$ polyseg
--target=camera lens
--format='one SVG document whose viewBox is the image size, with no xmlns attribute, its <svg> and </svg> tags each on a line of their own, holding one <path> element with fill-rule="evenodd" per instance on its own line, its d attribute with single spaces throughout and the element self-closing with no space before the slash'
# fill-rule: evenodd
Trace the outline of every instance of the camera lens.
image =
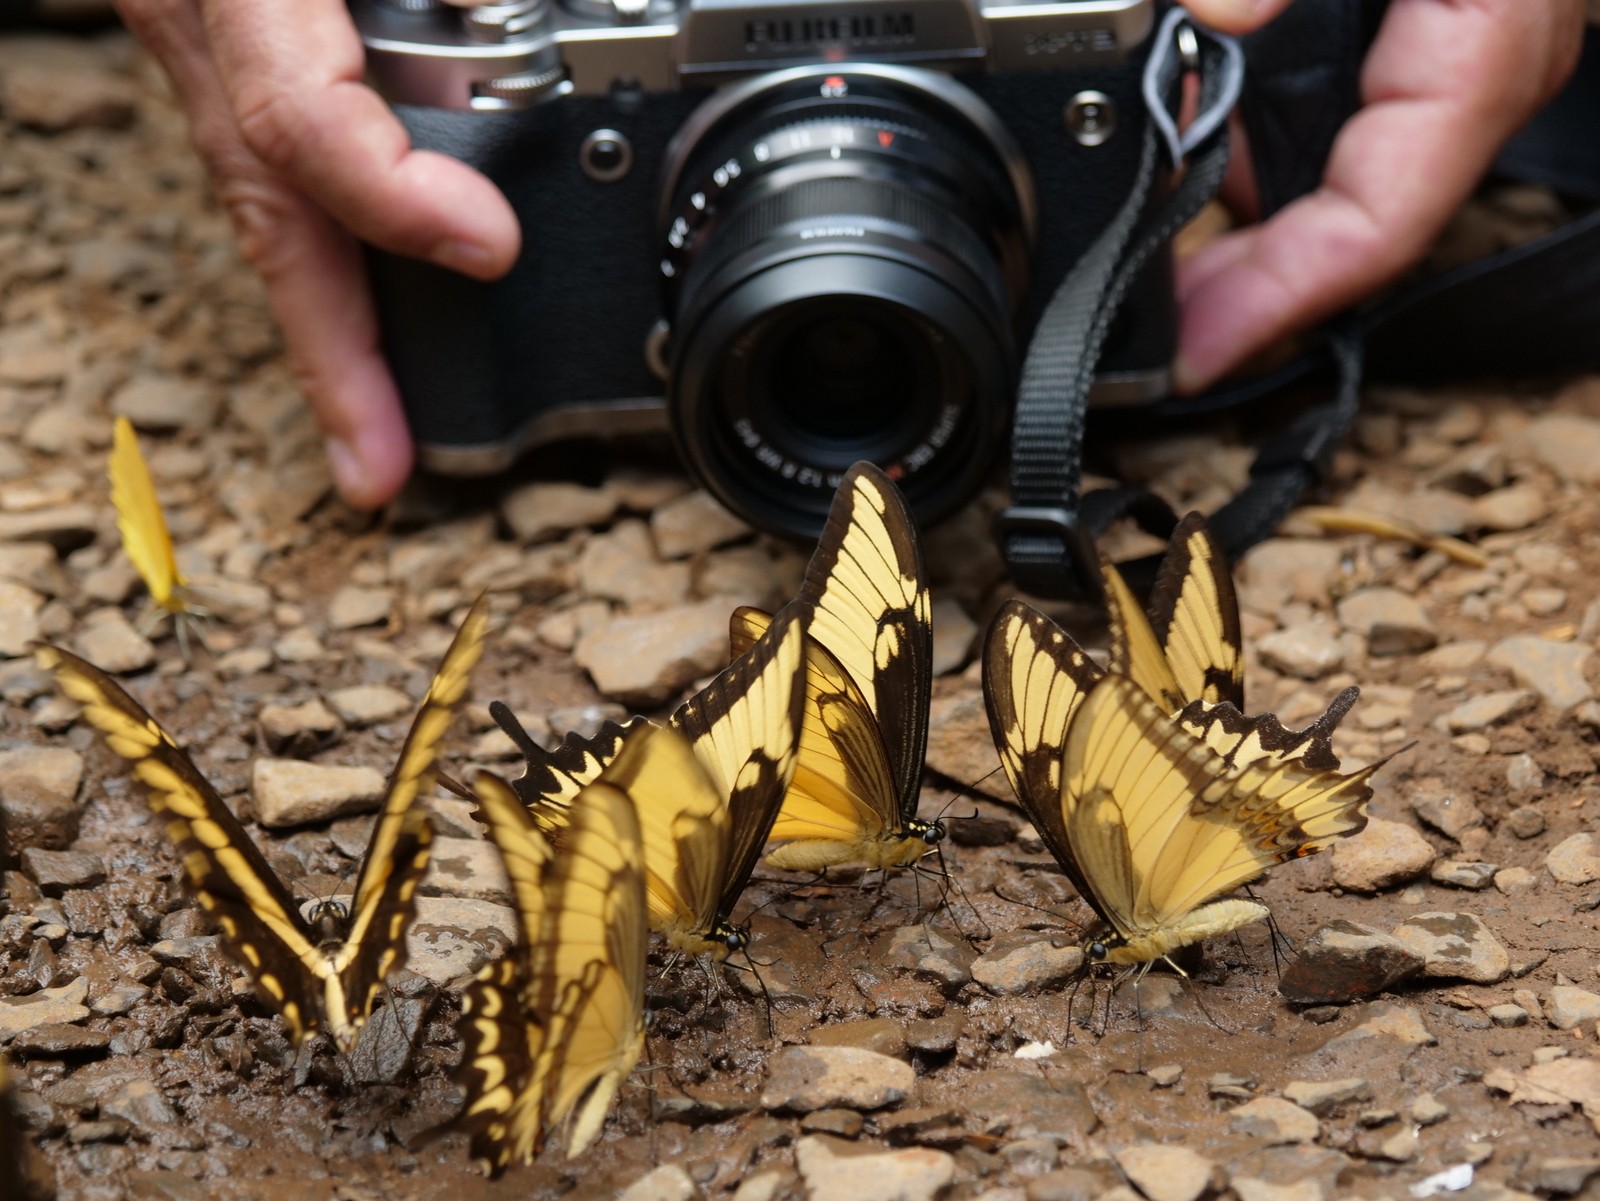
<svg viewBox="0 0 1600 1201">
<path fill-rule="evenodd" d="M 935 520 L 965 499 L 982 479 L 1004 429 L 1014 383 L 1012 317 L 1024 285 L 1031 230 L 1031 192 L 1019 157 L 996 120 L 969 91 L 940 74 L 872 66 L 780 72 L 742 85 L 685 128 L 671 154 L 662 268 L 673 341 L 668 403 L 680 450 L 706 486 L 730 507 L 763 528 L 810 536 L 820 531 L 834 487 L 853 461 L 870 458 L 895 476 L 921 519 Z"/>
</svg>

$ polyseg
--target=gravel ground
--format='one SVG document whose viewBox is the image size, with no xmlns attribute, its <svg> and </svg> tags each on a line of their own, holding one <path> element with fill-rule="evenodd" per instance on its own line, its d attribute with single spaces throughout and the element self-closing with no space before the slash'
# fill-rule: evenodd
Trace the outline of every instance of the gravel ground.
<svg viewBox="0 0 1600 1201">
<path fill-rule="evenodd" d="M 565 478 L 442 505 L 418 495 L 383 522 L 357 517 L 331 500 L 314 427 L 296 397 L 255 281 L 239 263 L 154 70 L 124 38 L 0 41 L 0 798 L 19 858 L 3 872 L 11 912 L 0 921 L 0 1048 L 12 1060 L 30 1196 L 96 1198 L 607 1196 L 1034 1201 L 1090 1197 L 1302 1201 L 1339 1197 L 1576 1195 L 1600 1175 L 1600 933 L 1595 642 L 1600 630 L 1600 378 L 1524 391 L 1375 392 L 1326 499 L 1472 542 L 1483 562 L 1294 519 L 1240 568 L 1252 706 L 1303 722 L 1351 682 L 1364 692 L 1338 743 L 1349 767 L 1417 743 L 1382 773 L 1365 834 L 1275 874 L 1261 891 L 1296 950 L 1280 963 L 1261 927 L 1209 947 L 1190 984 L 1153 974 L 1135 998 L 1076 986 L 1072 891 L 1002 790 L 971 659 L 980 626 L 1009 593 L 986 532 L 993 494 L 928 537 L 940 666 L 925 813 L 953 803 L 947 862 L 961 892 L 943 909 L 930 879 L 756 884 L 755 951 L 775 1006 L 770 1016 L 743 975 L 708 1009 L 699 980 L 652 985 L 650 1052 L 595 1150 L 481 1181 L 456 1138 L 419 1146 L 417 1135 L 451 1113 L 456 985 L 494 953 L 510 928 L 505 882 L 459 802 L 434 799 L 441 838 L 406 973 L 350 1057 L 313 1045 L 297 1055 L 227 962 L 175 880 L 175 857 L 117 762 L 23 654 L 31 638 L 62 640 L 114 672 L 184 741 L 301 895 L 326 896 L 348 881 L 369 829 L 371 799 L 463 606 L 486 585 L 502 622 L 446 759 L 459 770 L 515 759 L 483 705 L 503 697 L 540 736 L 671 703 L 721 664 L 731 606 L 778 603 L 795 588 L 805 552 L 750 533 L 649 452 L 567 457 Z M 115 414 L 140 428 L 186 570 L 220 620 L 190 668 L 165 629 L 151 642 L 136 628 L 143 592 L 119 549 L 102 466 Z M 1220 502 L 1245 472 L 1250 452 L 1211 429 L 1116 447 L 1117 470 L 1202 509 Z M 1456 227 L 1441 259 L 1523 236 L 1553 219 L 1548 197 L 1512 190 Z"/>
</svg>

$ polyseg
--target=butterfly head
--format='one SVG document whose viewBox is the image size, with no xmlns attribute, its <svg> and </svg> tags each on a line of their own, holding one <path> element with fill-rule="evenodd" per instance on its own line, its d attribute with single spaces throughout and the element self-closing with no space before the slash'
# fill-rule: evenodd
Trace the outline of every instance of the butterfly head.
<svg viewBox="0 0 1600 1201">
<path fill-rule="evenodd" d="M 1110 962 L 1117 962 L 1115 952 L 1126 945 L 1126 939 L 1114 932 L 1109 926 L 1101 925 L 1088 931 L 1081 945 L 1087 966 L 1096 966 Z"/>
<path fill-rule="evenodd" d="M 906 823 L 906 837 L 919 839 L 930 849 L 941 843 L 947 834 L 942 821 L 935 820 L 931 821 L 913 818 Z"/>
<path fill-rule="evenodd" d="M 726 921 L 718 921 L 710 933 L 709 940 L 718 950 L 719 958 L 745 951 L 749 942 L 749 930 Z"/>
<path fill-rule="evenodd" d="M 341 942 L 346 938 L 349 919 L 349 909 L 343 902 L 332 900 L 322 900 L 313 905 L 307 916 L 318 943 Z"/>
</svg>

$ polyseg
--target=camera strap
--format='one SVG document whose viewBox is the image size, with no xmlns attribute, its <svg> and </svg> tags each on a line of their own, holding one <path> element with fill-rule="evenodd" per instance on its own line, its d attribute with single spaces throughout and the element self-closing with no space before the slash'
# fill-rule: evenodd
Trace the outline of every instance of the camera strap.
<svg viewBox="0 0 1600 1201">
<path fill-rule="evenodd" d="M 1327 326 L 1321 345 L 1275 372 L 1196 397 L 1174 397 L 1150 408 L 1153 419 L 1183 418 L 1237 408 L 1311 386 L 1331 389 L 1331 398 L 1311 406 L 1261 447 L 1244 488 L 1209 518 L 1214 533 L 1232 560 L 1272 533 L 1307 491 L 1326 476 L 1335 452 L 1356 418 L 1364 373 L 1393 382 L 1426 383 L 1469 376 L 1551 374 L 1600 368 L 1600 208 L 1551 233 L 1426 281 Z M 1215 193 L 1227 160 L 1226 134 L 1221 126 L 1190 135 L 1184 174 L 1165 198 L 1153 199 L 1155 155 L 1170 135 L 1156 117 L 1147 135 L 1136 186 L 1118 215 L 1060 286 L 1040 322 L 1025 360 L 1013 432 L 1012 505 L 995 517 L 996 538 L 1018 588 L 1038 596 L 1090 599 L 1100 595 L 1099 557 L 1093 540 L 1124 516 L 1164 540 L 1177 519 L 1167 502 L 1143 489 L 1116 487 L 1078 496 L 1089 390 L 1109 324 L 1138 269 Z M 1577 74 L 1562 95 L 1509 144 L 1496 166 L 1502 174 L 1551 186 L 1571 196 L 1600 201 L 1600 144 L 1592 134 L 1600 107 L 1600 29 L 1590 28 Z M 1199 54 L 1182 53 L 1183 26 L 1169 15 L 1160 37 L 1179 48 L 1184 68 L 1199 73 L 1203 110 L 1233 90 L 1225 40 L 1194 28 Z M 1152 583 L 1159 555 L 1118 565 L 1136 589 Z M 1153 54 L 1147 74 L 1159 70 L 1154 95 L 1172 100 L 1171 63 Z M 1307 175 L 1280 196 L 1280 203 L 1315 182 Z"/>
</svg>

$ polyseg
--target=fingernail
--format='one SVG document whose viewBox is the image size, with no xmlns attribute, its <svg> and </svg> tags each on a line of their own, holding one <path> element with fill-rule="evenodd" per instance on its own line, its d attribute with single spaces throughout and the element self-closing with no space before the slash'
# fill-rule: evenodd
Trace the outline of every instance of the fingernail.
<svg viewBox="0 0 1600 1201">
<path fill-rule="evenodd" d="M 352 447 L 340 438 L 330 437 L 325 442 L 327 456 L 337 489 L 342 497 L 349 503 L 360 505 L 371 489 L 370 476 Z"/>
<path fill-rule="evenodd" d="M 448 269 L 474 276 L 480 276 L 490 273 L 495 266 L 492 254 L 486 246 L 464 239 L 447 239 L 435 245 L 430 255 L 431 261 Z"/>
</svg>

